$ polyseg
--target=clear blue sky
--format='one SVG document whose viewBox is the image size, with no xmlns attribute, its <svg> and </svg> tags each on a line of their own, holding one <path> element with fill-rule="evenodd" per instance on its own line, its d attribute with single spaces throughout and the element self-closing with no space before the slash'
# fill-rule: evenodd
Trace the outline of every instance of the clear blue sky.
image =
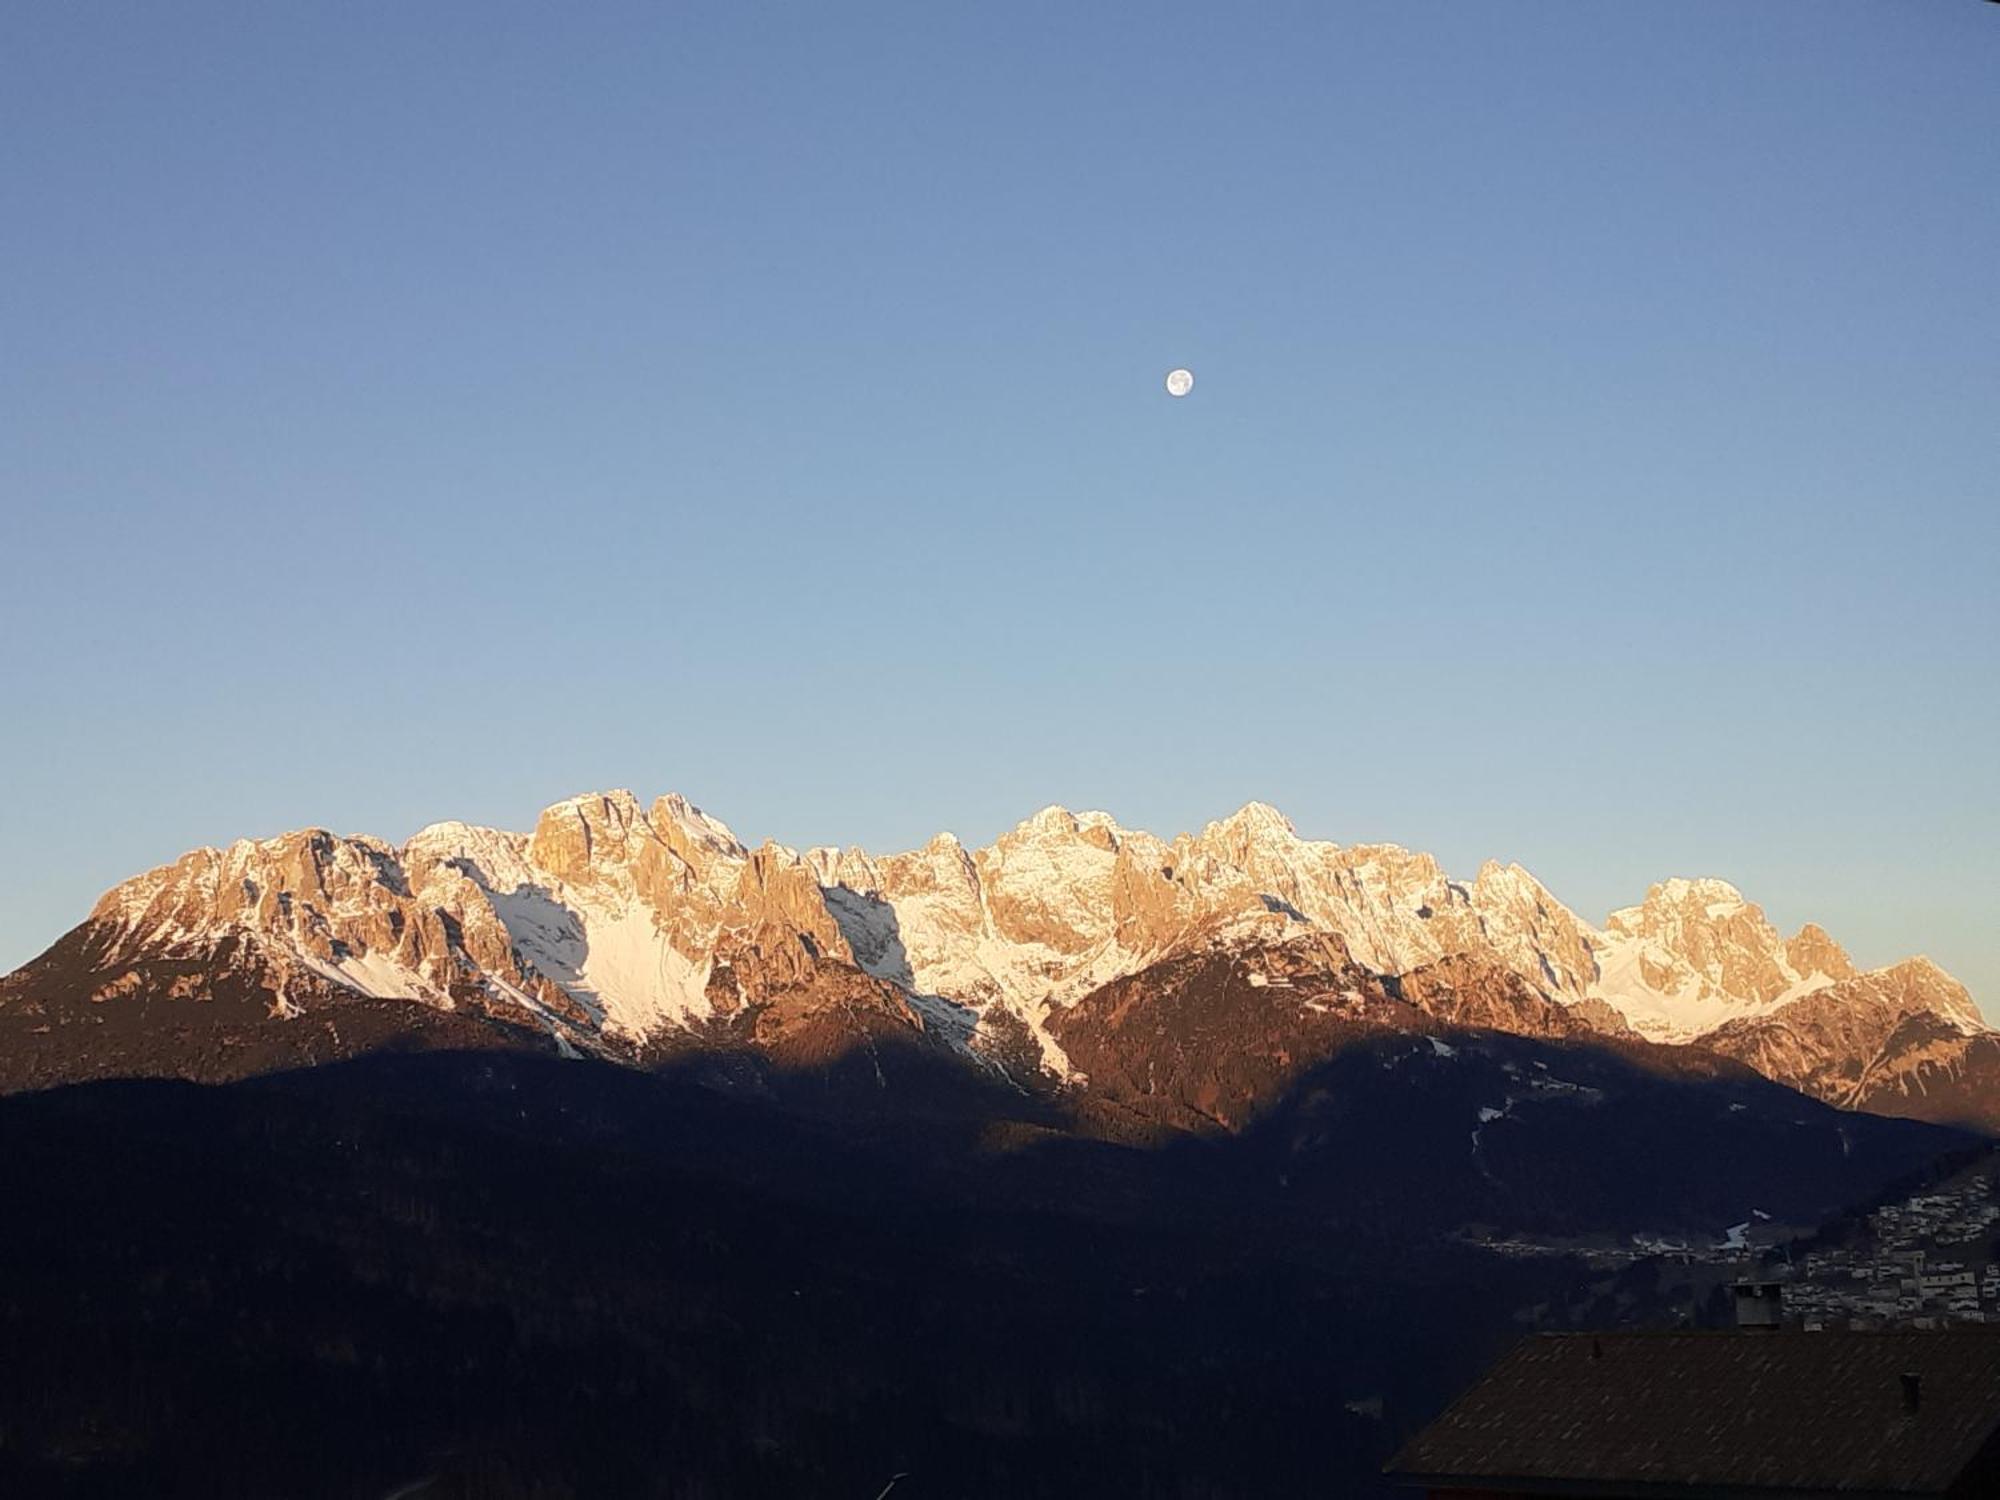
<svg viewBox="0 0 2000 1500">
<path fill-rule="evenodd" d="M 1458 871 L 1518 858 L 1593 920 L 1673 873 L 1729 877 L 1787 926 L 1815 917 L 1871 964 L 1927 950 L 2000 1013 L 2000 605 L 2000 8 L 1973 0 L 1013 4 L 12 3 L 0 10 L 0 662 L 0 967 L 26 960 L 118 879 L 198 844 L 314 823 L 397 838 L 445 816 L 527 827 L 543 803 L 603 785 L 686 792 L 753 838 L 908 847 L 943 826 L 980 841 L 1051 800 L 1171 833 L 1261 797 L 1315 836 L 1428 847 Z M 1161 394 L 1172 364 L 1198 372 L 1188 401 Z"/>
</svg>

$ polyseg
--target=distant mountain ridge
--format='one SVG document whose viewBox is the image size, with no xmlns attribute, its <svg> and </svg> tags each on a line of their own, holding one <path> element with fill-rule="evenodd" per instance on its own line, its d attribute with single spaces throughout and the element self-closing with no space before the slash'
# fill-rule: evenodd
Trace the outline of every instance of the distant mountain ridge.
<svg viewBox="0 0 2000 1500">
<path fill-rule="evenodd" d="M 8 1035 L 7 1087 L 102 1075 L 105 1036 L 128 1069 L 234 1076 L 324 1026 L 331 1055 L 344 1055 L 339 1017 L 396 1030 L 397 1005 L 425 1035 L 491 1034 L 629 1062 L 690 1048 L 741 1045 L 811 1063 L 888 1036 L 1012 1077 L 1088 1086 L 1098 1074 L 1132 1073 L 1134 1057 L 1109 1056 L 1099 1016 L 1109 987 L 1131 996 L 1192 960 L 1220 960 L 1263 998 L 1242 1014 L 1280 1039 L 1340 1012 L 1360 1026 L 1407 1026 L 1409 1014 L 1539 1036 L 1577 1033 L 1715 1051 L 1840 1106 L 2000 1125 L 2000 1046 L 1962 985 L 1921 957 L 1861 974 L 1831 936 L 1810 923 L 1788 939 L 1728 883 L 1669 879 L 1595 928 L 1519 866 L 1490 863 L 1462 882 L 1420 851 L 1302 839 L 1279 811 L 1259 802 L 1170 842 L 1097 813 L 1047 807 L 981 849 L 944 834 L 905 854 L 744 844 L 725 824 L 676 794 L 650 804 L 616 790 L 555 803 L 527 835 L 447 821 L 396 844 L 313 829 L 193 853 L 114 887 L 71 935 L 0 983 L 0 1032 Z M 234 1040 L 197 1065 L 175 1062 L 177 1043 L 147 1066 L 147 1038 L 190 1037 L 226 1013 Z"/>
</svg>

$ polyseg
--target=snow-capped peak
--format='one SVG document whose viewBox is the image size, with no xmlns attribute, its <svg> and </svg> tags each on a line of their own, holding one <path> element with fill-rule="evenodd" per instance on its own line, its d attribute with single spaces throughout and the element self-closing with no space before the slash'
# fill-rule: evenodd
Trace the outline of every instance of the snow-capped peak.
<svg viewBox="0 0 2000 1500">
<path fill-rule="evenodd" d="M 1237 844 L 1254 844 L 1270 847 L 1296 842 L 1298 837 L 1292 821 L 1270 804 L 1251 800 L 1225 818 L 1205 825 L 1202 836 L 1204 840 Z"/>
<path fill-rule="evenodd" d="M 726 824 L 708 814 L 678 793 L 668 793 L 657 800 L 652 810 L 652 820 L 655 827 L 663 831 L 669 825 L 683 830 L 713 852 L 726 857 L 741 857 L 748 851 Z"/>
</svg>

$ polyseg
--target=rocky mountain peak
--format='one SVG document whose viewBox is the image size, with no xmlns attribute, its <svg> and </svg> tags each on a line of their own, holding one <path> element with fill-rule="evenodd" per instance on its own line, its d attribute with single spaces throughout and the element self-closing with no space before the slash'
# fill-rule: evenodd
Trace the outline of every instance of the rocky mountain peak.
<svg viewBox="0 0 2000 1500">
<path fill-rule="evenodd" d="M 678 793 L 669 793 L 657 799 L 651 810 L 651 825 L 659 836 L 691 863 L 700 862 L 696 851 L 715 857 L 739 859 L 746 855 L 746 848 L 726 824 L 708 814 Z"/>
<path fill-rule="evenodd" d="M 1969 1030 L 1984 1030 L 1985 1021 L 1980 1008 L 1964 985 L 1926 956 L 1917 955 L 1874 972 L 1888 991 L 1897 996 L 1906 1010 L 1927 1010 Z"/>
<path fill-rule="evenodd" d="M 1738 888 L 1721 879 L 1675 877 L 1650 886 L 1642 903 L 1613 912 L 1607 920 L 1607 928 L 1641 937 L 1689 926 L 1700 928 L 1738 913 L 1746 904 Z"/>
<path fill-rule="evenodd" d="M 1103 822 L 1087 830 L 1077 816 L 1060 807 L 1046 808 L 972 857 L 993 931 L 1008 943 L 1037 945 L 1059 955 L 1074 956 L 1105 940 L 1110 930 L 1112 877 L 1116 859 L 1116 837 Z"/>
<path fill-rule="evenodd" d="M 1843 951 L 1820 928 L 1808 927 L 1786 942 L 1758 907 L 1726 880 L 1671 879 L 1651 887 L 1643 904 L 1613 913 L 1596 942 L 1602 996 L 1622 1011 L 1640 1033 L 1661 1040 L 1687 1040 L 1733 1020 L 1763 1013 L 1852 974 L 1852 965 Z"/>
<path fill-rule="evenodd" d="M 1013 831 L 1013 835 L 1022 838 L 1036 837 L 1041 838 L 1070 836 L 1078 832 L 1078 816 L 1059 804 L 1050 804 L 1040 809 L 1018 824 Z"/>
<path fill-rule="evenodd" d="M 1240 863 L 1251 856 L 1253 851 L 1274 852 L 1283 850 L 1299 842 L 1294 825 L 1281 811 L 1266 803 L 1252 800 L 1227 817 L 1206 825 L 1200 837 L 1202 842 Z"/>
<path fill-rule="evenodd" d="M 552 805 L 541 813 L 528 847 L 531 862 L 567 881 L 587 882 L 600 877 L 608 869 L 629 867 L 637 857 L 639 841 L 652 832 L 636 799 L 630 791 L 622 789 L 574 797 Z"/>
<path fill-rule="evenodd" d="M 1802 977 L 1821 975 L 1836 981 L 1851 978 L 1857 972 L 1848 954 L 1824 929 L 1808 921 L 1786 945 L 1787 959 L 1793 971 Z"/>
</svg>

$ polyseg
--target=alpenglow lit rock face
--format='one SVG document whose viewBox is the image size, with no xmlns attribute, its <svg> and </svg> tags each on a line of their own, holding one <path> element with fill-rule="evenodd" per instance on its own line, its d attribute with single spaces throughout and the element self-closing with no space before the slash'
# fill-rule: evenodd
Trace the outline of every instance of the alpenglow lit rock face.
<svg viewBox="0 0 2000 1500">
<path fill-rule="evenodd" d="M 1757 907 L 1724 881 L 1673 879 L 1652 887 L 1642 905 L 1614 912 L 1594 942 L 1600 972 L 1596 991 L 1625 1014 L 1642 1034 L 1664 1040 L 1687 1040 L 1743 1015 L 1765 1013 L 1807 993 L 1855 974 L 1845 952 L 1818 927 L 1809 925 L 1786 942 Z"/>
<path fill-rule="evenodd" d="M 1965 990 L 1923 959 L 1860 975 L 1833 938 L 1811 924 L 1787 940 L 1733 887 L 1719 880 L 1668 879 L 1594 929 L 1518 865 L 1488 864 L 1464 882 L 1419 851 L 1303 839 L 1279 811 L 1259 802 L 1172 841 L 1120 826 L 1108 813 L 1047 807 L 979 850 L 946 833 L 905 854 L 744 845 L 724 823 L 674 794 L 645 805 L 627 791 L 577 796 L 546 809 L 529 835 L 457 823 L 433 824 L 401 845 L 313 830 L 197 851 L 112 889 L 75 933 L 0 985 L 0 1016 L 70 1025 L 57 994 L 96 1008 L 135 998 L 250 997 L 274 1025 L 349 998 L 416 1003 L 429 1012 L 542 1034 L 561 1051 L 631 1058 L 722 1042 L 823 1049 L 839 1038 L 898 1036 L 989 1069 L 1085 1082 L 1062 1037 L 1086 1035 L 1068 1017 L 1085 997 L 1191 955 L 1281 953 L 1289 1003 L 1325 1017 L 1373 981 L 1392 982 L 1385 995 L 1451 1022 L 1553 1034 L 1575 1030 L 1710 1047 L 1836 1102 L 1866 1106 L 1876 1086 L 1909 1098 L 1915 1069 L 1944 1070 L 1987 1029 Z M 1088 1031 L 1098 1052 L 1119 1028 Z M 1298 971 L 1320 973 L 1299 999 Z M 1468 994 L 1506 998 L 1468 1008 Z"/>
</svg>

